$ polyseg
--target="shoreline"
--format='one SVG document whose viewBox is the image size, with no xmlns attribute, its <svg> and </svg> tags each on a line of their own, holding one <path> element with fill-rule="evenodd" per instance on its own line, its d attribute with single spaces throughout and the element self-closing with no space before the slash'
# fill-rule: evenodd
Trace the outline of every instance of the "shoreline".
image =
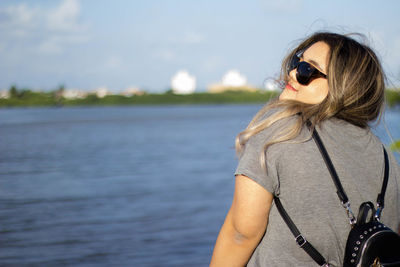
<svg viewBox="0 0 400 267">
<path fill-rule="evenodd" d="M 25 90 L 8 98 L 0 98 L 0 108 L 27 107 L 67 107 L 106 106 L 152 106 L 183 105 L 208 105 L 231 104 L 263 104 L 275 98 L 279 95 L 280 91 L 269 91 L 259 90 L 254 92 L 244 91 L 227 91 L 219 93 L 213 93 L 203 92 L 184 95 L 175 94 L 168 92 L 162 94 L 148 93 L 141 95 L 128 96 L 118 95 L 107 95 L 103 97 L 99 97 L 93 93 L 84 98 L 67 99 L 58 95 L 54 92 L 34 92 L 29 90 Z M 385 92 L 386 96 L 386 103 L 389 108 L 394 108 L 400 106 L 400 90 L 387 89 Z"/>
<path fill-rule="evenodd" d="M 146 106 L 155 105 L 159 106 L 172 105 L 196 105 L 235 104 L 262 104 L 278 96 L 280 92 L 272 91 L 260 91 L 255 92 L 237 91 L 228 91 L 221 93 L 196 93 L 184 95 L 173 94 L 169 92 L 162 94 L 151 94 L 147 93 L 142 95 L 137 95 L 128 97 L 120 95 L 109 95 L 99 98 L 94 93 L 84 98 L 68 99 L 62 97 L 58 97 L 54 94 L 50 93 L 40 93 L 28 91 L 23 94 L 5 99 L 0 99 L 0 108 L 15 107 L 60 107 L 83 106 Z"/>
</svg>

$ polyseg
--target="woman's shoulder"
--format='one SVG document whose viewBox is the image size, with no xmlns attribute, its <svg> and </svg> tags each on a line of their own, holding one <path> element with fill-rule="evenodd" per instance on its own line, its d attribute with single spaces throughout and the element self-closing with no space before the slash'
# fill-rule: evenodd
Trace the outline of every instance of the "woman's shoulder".
<svg viewBox="0 0 400 267">
<path fill-rule="evenodd" d="M 278 137 L 281 133 L 290 128 L 290 126 L 295 125 L 299 118 L 299 115 L 282 116 L 280 119 L 278 113 L 282 112 L 282 108 L 274 108 L 266 111 L 260 115 L 255 124 L 261 125 L 265 123 L 269 125 L 265 127 L 260 131 L 251 137 L 254 139 L 260 139 L 267 140 L 273 137 Z"/>
<path fill-rule="evenodd" d="M 343 155 L 350 155 L 356 159 L 363 159 L 367 162 L 379 162 L 383 160 L 383 143 L 374 133 L 370 127 L 363 128 L 340 119 L 333 118 L 325 121 L 319 126 L 316 128 L 320 134 L 321 138 L 328 150 L 333 156 L 344 157 Z"/>
<path fill-rule="evenodd" d="M 367 141 L 382 145 L 380 140 L 373 132 L 369 127 L 364 128 L 353 124 L 344 120 L 336 118 L 329 118 L 331 119 L 324 120 L 317 128 L 322 135 L 336 140 L 339 144 L 346 141 L 352 141 L 366 142 Z"/>
</svg>

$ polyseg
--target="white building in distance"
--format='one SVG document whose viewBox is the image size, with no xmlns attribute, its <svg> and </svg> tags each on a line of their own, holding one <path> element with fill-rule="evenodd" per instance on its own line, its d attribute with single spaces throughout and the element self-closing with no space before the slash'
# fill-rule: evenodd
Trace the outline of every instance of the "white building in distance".
<svg viewBox="0 0 400 267">
<path fill-rule="evenodd" d="M 87 92 L 76 89 L 66 89 L 62 92 L 62 96 L 67 99 L 81 99 L 87 97 L 88 93 Z"/>
<path fill-rule="evenodd" d="M 279 89 L 279 85 L 277 80 L 272 79 L 269 79 L 265 80 L 264 84 L 264 88 L 268 91 L 278 91 Z"/>
<path fill-rule="evenodd" d="M 242 87 L 246 86 L 247 82 L 247 78 L 243 75 L 237 70 L 229 70 L 222 78 L 222 85 L 228 87 Z"/>
<path fill-rule="evenodd" d="M 120 93 L 120 95 L 122 95 L 128 97 L 142 95 L 145 93 L 138 88 L 139 87 L 132 86 L 125 89 L 125 90 Z"/>
<path fill-rule="evenodd" d="M 176 94 L 190 94 L 194 92 L 196 87 L 196 79 L 195 77 L 190 75 L 186 70 L 179 70 L 171 79 L 171 85 L 172 91 Z"/>
<path fill-rule="evenodd" d="M 228 71 L 223 75 L 222 80 L 221 82 L 212 84 L 208 86 L 207 90 L 211 93 L 221 93 L 228 90 L 241 91 L 256 91 L 257 89 L 247 83 L 247 78 L 243 75 L 237 70 L 233 69 Z"/>
<path fill-rule="evenodd" d="M 104 98 L 106 96 L 111 94 L 108 89 L 107 87 L 100 87 L 96 89 L 94 90 L 96 91 L 94 91 L 98 98 Z"/>
<path fill-rule="evenodd" d="M 6 99 L 10 98 L 10 95 L 9 90 L 1 90 L 0 93 L 0 98 Z"/>
</svg>

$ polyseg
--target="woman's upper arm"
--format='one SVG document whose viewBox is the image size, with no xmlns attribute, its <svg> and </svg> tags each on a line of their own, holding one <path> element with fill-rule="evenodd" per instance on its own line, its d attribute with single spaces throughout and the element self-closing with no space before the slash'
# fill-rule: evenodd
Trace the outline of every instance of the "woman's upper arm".
<svg viewBox="0 0 400 267">
<path fill-rule="evenodd" d="M 241 175 L 236 175 L 235 189 L 233 201 L 231 208 L 232 216 L 232 222 L 235 229 L 238 232 L 245 238 L 253 238 L 264 234 L 268 221 L 269 212 L 272 204 L 273 195 L 260 185 L 248 177 Z"/>
</svg>

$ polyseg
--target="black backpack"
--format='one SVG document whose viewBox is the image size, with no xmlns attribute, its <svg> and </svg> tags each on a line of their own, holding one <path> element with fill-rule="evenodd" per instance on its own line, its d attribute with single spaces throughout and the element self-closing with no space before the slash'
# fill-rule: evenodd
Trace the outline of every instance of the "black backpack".
<svg viewBox="0 0 400 267">
<path fill-rule="evenodd" d="M 377 201 L 377 209 L 375 209 L 372 202 L 365 202 L 360 205 L 357 220 L 350 208 L 350 203 L 328 154 L 319 136 L 318 132 L 314 129 L 312 135 L 322 155 L 336 187 L 338 196 L 343 206 L 346 210 L 352 228 L 348 235 L 344 258 L 343 267 L 359 266 L 363 267 L 378 266 L 400 266 L 400 235 L 395 232 L 380 222 L 380 217 L 384 204 L 384 198 L 389 176 L 389 165 L 387 152 L 383 146 L 385 165 L 384 177 L 381 192 L 378 196 Z M 275 203 L 279 212 L 293 234 L 298 245 L 302 248 L 321 266 L 329 266 L 324 257 L 305 239 L 284 209 L 278 197 L 274 196 Z"/>
</svg>

